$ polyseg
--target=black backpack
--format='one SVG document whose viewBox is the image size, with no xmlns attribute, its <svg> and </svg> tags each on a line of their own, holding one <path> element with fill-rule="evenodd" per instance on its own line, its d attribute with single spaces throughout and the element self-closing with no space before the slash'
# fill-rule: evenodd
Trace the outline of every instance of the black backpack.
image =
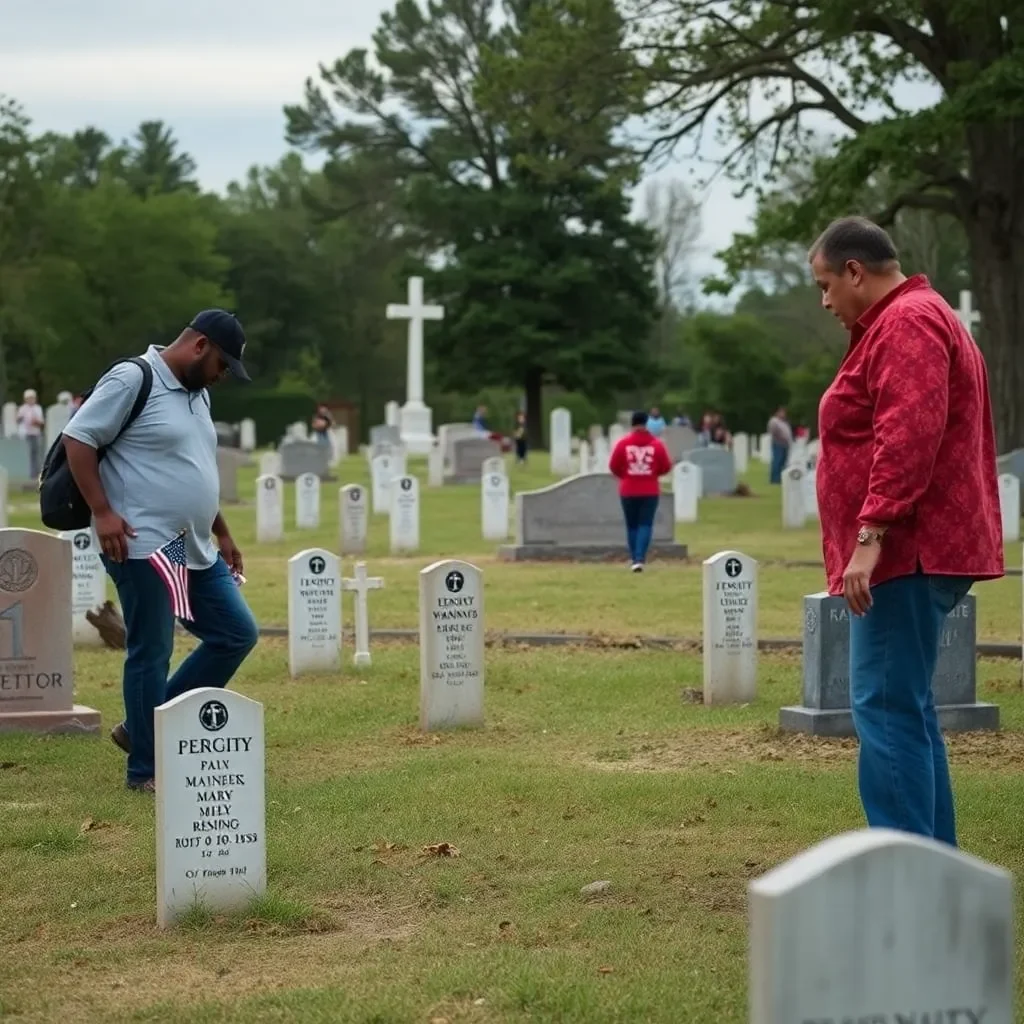
<svg viewBox="0 0 1024 1024">
<path fill-rule="evenodd" d="M 45 457 L 39 479 L 40 508 L 42 521 L 49 528 L 62 531 L 88 528 L 91 522 L 92 514 L 71 473 L 61 433 L 55 440 Z M 131 357 L 117 360 L 109 366 L 100 379 L 121 363 L 130 362 L 138 366 L 143 374 L 139 392 L 130 411 L 117 436 L 121 436 L 142 412 L 152 389 L 152 366 L 143 357 Z M 94 385 L 82 393 L 83 404 L 95 389 Z M 97 461 L 103 460 L 107 448 L 97 450 Z"/>
</svg>

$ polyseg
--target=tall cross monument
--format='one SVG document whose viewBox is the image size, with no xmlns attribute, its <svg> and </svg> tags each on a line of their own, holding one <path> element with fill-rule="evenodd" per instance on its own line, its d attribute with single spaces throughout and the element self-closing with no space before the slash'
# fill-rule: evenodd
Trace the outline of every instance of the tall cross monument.
<svg viewBox="0 0 1024 1024">
<path fill-rule="evenodd" d="M 408 452 L 414 454 L 429 454 L 434 438 L 432 431 L 432 413 L 430 408 L 424 404 L 423 385 L 424 359 L 423 323 L 427 320 L 441 320 L 444 316 L 444 307 L 439 305 L 423 305 L 423 278 L 411 277 L 408 282 L 408 300 L 406 304 L 387 304 L 386 315 L 388 319 L 408 320 L 407 385 L 406 402 L 401 409 L 400 432 L 402 442 Z"/>
</svg>

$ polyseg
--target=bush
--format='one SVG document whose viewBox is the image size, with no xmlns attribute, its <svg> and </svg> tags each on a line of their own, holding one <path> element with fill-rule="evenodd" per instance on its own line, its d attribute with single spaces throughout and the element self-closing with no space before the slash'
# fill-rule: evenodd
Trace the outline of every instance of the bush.
<svg viewBox="0 0 1024 1024">
<path fill-rule="evenodd" d="M 260 446 L 278 442 L 289 425 L 298 421 L 309 422 L 316 407 L 315 401 L 308 393 L 296 391 L 256 390 L 250 386 L 228 383 L 211 391 L 211 409 L 214 420 L 236 423 L 245 418 L 251 418 L 255 421 L 257 438 Z"/>
</svg>

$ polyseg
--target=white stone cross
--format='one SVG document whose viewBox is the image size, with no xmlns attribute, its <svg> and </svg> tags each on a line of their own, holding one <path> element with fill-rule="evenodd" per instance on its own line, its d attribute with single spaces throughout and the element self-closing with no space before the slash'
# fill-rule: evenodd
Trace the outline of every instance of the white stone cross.
<svg viewBox="0 0 1024 1024">
<path fill-rule="evenodd" d="M 972 308 L 972 293 L 968 290 L 961 290 L 958 312 L 959 318 L 969 333 L 973 335 L 975 326 L 980 323 L 981 318 L 980 313 Z"/>
<path fill-rule="evenodd" d="M 355 651 L 352 662 L 356 666 L 368 666 L 372 663 L 369 648 L 368 606 L 367 597 L 369 590 L 384 588 L 384 579 L 379 577 L 368 577 L 365 561 L 357 561 L 354 567 L 354 578 L 343 578 L 341 583 L 343 591 L 352 591 L 355 596 Z"/>
<path fill-rule="evenodd" d="M 411 277 L 408 281 L 408 300 L 406 304 L 387 304 L 386 315 L 388 319 L 408 320 L 407 387 L 407 402 L 415 405 L 423 402 L 423 324 L 425 320 L 442 320 L 444 316 L 444 307 L 439 305 L 423 305 L 423 279 L 419 277 Z"/>
</svg>

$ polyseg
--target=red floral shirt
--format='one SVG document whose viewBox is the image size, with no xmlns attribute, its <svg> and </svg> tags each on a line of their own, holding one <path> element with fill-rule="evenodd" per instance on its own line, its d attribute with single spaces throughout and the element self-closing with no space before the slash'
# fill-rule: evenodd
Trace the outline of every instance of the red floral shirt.
<svg viewBox="0 0 1024 1024">
<path fill-rule="evenodd" d="M 872 585 L 917 572 L 989 579 L 1003 576 L 1004 566 L 995 441 L 986 368 L 981 352 L 949 306 L 922 275 L 910 278 L 868 309 L 852 329 L 850 346 L 819 408 L 820 447 L 817 490 L 829 594 L 843 593 L 843 574 L 856 545 L 860 525 L 886 525 L 887 529 Z"/>
</svg>

